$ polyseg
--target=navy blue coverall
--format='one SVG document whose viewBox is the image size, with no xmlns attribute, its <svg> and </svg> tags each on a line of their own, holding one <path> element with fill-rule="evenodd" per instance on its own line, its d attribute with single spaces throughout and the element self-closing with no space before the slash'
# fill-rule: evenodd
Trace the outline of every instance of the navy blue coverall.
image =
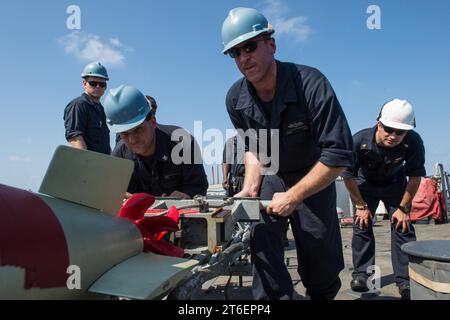
<svg viewBox="0 0 450 320">
<path fill-rule="evenodd" d="M 242 143 L 238 145 L 238 141 L 240 141 L 239 136 L 235 136 L 227 140 L 226 144 L 223 151 L 223 163 L 228 166 L 228 175 L 227 180 L 228 188 L 226 192 L 226 196 L 231 197 L 241 191 L 243 187 L 244 178 L 245 174 L 245 166 L 244 162 L 245 148 Z"/>
<path fill-rule="evenodd" d="M 243 78 L 236 82 L 229 90 L 226 101 L 227 110 L 236 129 L 279 129 L 279 172 L 275 175 L 264 175 L 259 196 L 264 200 L 272 200 L 273 193 L 286 191 L 304 177 L 318 161 L 332 167 L 351 167 L 353 163 L 352 138 L 344 113 L 332 88 L 325 76 L 316 69 L 306 66 L 276 61 L 277 69 L 276 92 L 272 102 L 262 104 L 250 82 Z M 314 299 L 333 299 L 341 286 L 339 275 L 344 266 L 340 231 L 336 209 L 336 193 L 335 184 L 332 185 L 304 200 L 289 218 L 296 244 L 298 261 L 298 271 L 309 296 Z M 255 299 L 292 299 L 294 290 L 291 278 L 284 262 L 284 248 L 283 235 L 287 218 L 268 214 L 261 210 L 261 221 L 253 226 L 251 237 L 251 255 L 253 267 L 253 295 Z"/>
<path fill-rule="evenodd" d="M 71 101 L 66 107 L 64 113 L 65 136 L 68 141 L 77 136 L 82 136 L 86 144 L 88 150 L 106 154 L 111 154 L 109 130 L 106 124 L 106 117 L 103 106 L 99 103 L 94 102 L 85 92 L 81 96 Z"/>
<path fill-rule="evenodd" d="M 175 191 L 183 192 L 192 198 L 196 195 L 206 195 L 208 184 L 207 178 L 200 157 L 199 159 L 200 152 L 199 147 L 194 138 L 189 135 L 191 140 L 191 156 L 190 163 L 175 164 L 172 160 L 171 156 L 173 148 L 177 145 L 178 141 L 171 141 L 172 133 L 176 130 L 181 128 L 174 126 L 158 124 L 157 128 L 155 129 L 156 151 L 152 159 L 146 158 L 136 154 L 127 148 L 123 140 L 119 140 L 112 154 L 114 156 L 134 161 L 134 170 L 127 191 L 132 194 L 144 192 L 149 193 L 155 196 L 160 196 L 164 193 L 168 195 Z"/>
<path fill-rule="evenodd" d="M 375 138 L 377 126 L 359 131 L 353 137 L 356 156 L 355 166 L 342 174 L 344 178 L 355 177 L 360 192 L 370 211 L 374 216 L 380 200 L 384 202 L 390 218 L 400 204 L 406 188 L 407 181 L 406 176 L 413 177 L 425 176 L 425 152 L 422 140 L 416 132 L 408 131 L 401 144 L 393 148 L 384 148 L 377 145 Z M 370 220 L 369 225 L 365 230 L 361 230 L 360 225 L 353 224 L 352 254 L 354 269 L 353 276 L 368 279 L 367 268 L 375 264 L 375 241 L 373 230 L 372 220 Z M 408 256 L 400 250 L 402 244 L 416 240 L 415 230 L 412 224 L 407 234 L 395 229 L 395 224 L 391 224 L 391 246 L 392 262 L 396 283 L 398 287 L 409 285 L 408 266 Z"/>
</svg>

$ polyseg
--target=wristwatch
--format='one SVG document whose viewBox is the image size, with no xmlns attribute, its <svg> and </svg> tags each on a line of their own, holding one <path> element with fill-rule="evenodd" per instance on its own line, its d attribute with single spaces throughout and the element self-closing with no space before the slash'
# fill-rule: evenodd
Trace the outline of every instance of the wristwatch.
<svg viewBox="0 0 450 320">
<path fill-rule="evenodd" d="M 366 210 L 368 209 L 368 205 L 366 204 L 362 205 L 355 205 L 356 209 L 359 210 Z"/>
<path fill-rule="evenodd" d="M 398 208 L 401 211 L 406 214 L 409 214 L 411 210 L 411 206 L 410 205 L 408 206 L 403 206 L 399 205 Z"/>
</svg>

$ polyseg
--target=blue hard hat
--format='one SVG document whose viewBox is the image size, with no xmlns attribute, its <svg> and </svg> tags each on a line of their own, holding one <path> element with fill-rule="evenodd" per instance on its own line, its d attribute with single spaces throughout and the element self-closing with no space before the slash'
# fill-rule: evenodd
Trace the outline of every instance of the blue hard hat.
<svg viewBox="0 0 450 320">
<path fill-rule="evenodd" d="M 266 18 L 258 11 L 252 8 L 245 8 L 239 7 L 231 10 L 230 11 L 222 26 L 222 35 L 223 53 L 226 54 L 229 49 L 247 40 L 255 37 L 263 33 L 273 34 L 274 30 L 271 24 L 269 24 Z"/>
<path fill-rule="evenodd" d="M 139 90 L 132 86 L 128 85 L 122 85 L 117 88 L 110 90 L 105 99 L 103 104 L 107 118 L 107 124 L 111 132 L 116 133 L 121 133 L 132 129 L 143 123 L 150 111 L 150 107 L 146 98 Z"/>
<path fill-rule="evenodd" d="M 106 68 L 99 62 L 92 62 L 85 67 L 81 75 L 82 78 L 89 77 L 89 76 L 103 78 L 107 80 L 109 80 L 108 74 Z"/>
</svg>

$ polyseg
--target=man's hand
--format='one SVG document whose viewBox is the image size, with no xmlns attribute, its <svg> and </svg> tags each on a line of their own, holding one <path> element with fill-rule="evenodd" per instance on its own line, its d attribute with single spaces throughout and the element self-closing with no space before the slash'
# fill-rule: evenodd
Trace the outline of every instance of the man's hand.
<svg viewBox="0 0 450 320">
<path fill-rule="evenodd" d="M 85 141 L 82 135 L 74 137 L 70 139 L 69 140 L 69 144 L 74 148 L 87 150 L 87 146 Z"/>
<path fill-rule="evenodd" d="M 123 204 L 124 203 L 130 198 L 134 195 L 128 192 L 127 193 L 126 191 L 125 196 L 123 200 Z"/>
<path fill-rule="evenodd" d="M 174 197 L 182 199 L 190 199 L 190 196 L 182 192 L 178 191 L 175 191 L 173 192 L 168 196 L 173 197 Z"/>
<path fill-rule="evenodd" d="M 274 193 L 272 200 L 269 204 L 267 208 L 267 213 L 280 216 L 287 217 L 293 213 L 296 208 L 298 204 L 294 199 L 289 192 L 284 192 L 280 193 Z"/>
<path fill-rule="evenodd" d="M 256 192 L 252 192 L 247 190 L 243 190 L 233 196 L 235 198 L 253 198 L 258 196 L 258 193 Z"/>
<path fill-rule="evenodd" d="M 222 187 L 226 190 L 228 190 L 229 185 L 228 187 L 228 181 L 226 180 L 225 179 L 222 183 Z"/>
<path fill-rule="evenodd" d="M 361 209 L 357 209 L 356 212 L 356 216 L 354 222 L 355 224 L 359 224 L 360 228 L 360 229 L 364 231 L 368 227 L 370 219 L 372 219 L 372 215 L 370 211 L 371 210 L 366 209 L 362 210 Z"/>
<path fill-rule="evenodd" d="M 409 214 L 407 214 L 403 212 L 399 209 L 397 209 L 392 216 L 391 221 L 392 224 L 396 224 L 395 227 L 396 230 L 399 231 L 401 230 L 402 233 L 406 233 L 409 231 L 409 227 L 410 223 L 411 223 Z"/>
</svg>

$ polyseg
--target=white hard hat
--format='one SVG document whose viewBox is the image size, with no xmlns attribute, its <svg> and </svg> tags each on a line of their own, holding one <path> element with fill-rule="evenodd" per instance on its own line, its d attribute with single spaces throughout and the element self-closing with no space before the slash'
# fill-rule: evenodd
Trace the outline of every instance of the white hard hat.
<svg viewBox="0 0 450 320">
<path fill-rule="evenodd" d="M 379 115 L 378 119 L 383 125 L 397 129 L 404 130 L 411 130 L 416 126 L 415 121 L 415 117 L 413 108 L 411 104 L 405 100 L 395 99 L 386 103 L 382 108 Z"/>
</svg>

